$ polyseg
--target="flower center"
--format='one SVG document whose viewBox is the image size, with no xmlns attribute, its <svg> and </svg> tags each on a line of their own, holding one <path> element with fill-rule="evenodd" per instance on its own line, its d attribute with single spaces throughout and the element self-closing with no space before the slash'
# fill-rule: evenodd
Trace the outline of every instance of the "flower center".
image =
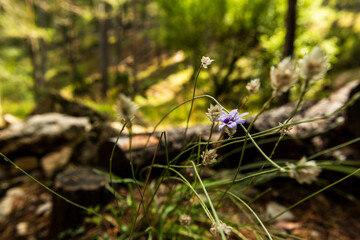
<svg viewBox="0 0 360 240">
<path fill-rule="evenodd" d="M 227 117 L 223 122 L 226 124 L 230 122 L 236 121 L 235 120 L 235 118 L 231 118 Z"/>
</svg>

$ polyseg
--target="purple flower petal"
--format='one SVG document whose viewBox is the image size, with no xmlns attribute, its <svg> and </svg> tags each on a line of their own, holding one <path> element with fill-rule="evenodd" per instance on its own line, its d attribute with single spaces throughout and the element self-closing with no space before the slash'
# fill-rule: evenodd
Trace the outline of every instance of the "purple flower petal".
<svg viewBox="0 0 360 240">
<path fill-rule="evenodd" d="M 232 122 L 226 126 L 228 126 L 228 127 L 232 129 L 233 128 L 237 127 L 237 123 L 236 122 Z"/>
<path fill-rule="evenodd" d="M 243 124 L 247 121 L 244 119 L 237 119 L 235 122 L 238 124 Z"/>
<path fill-rule="evenodd" d="M 230 110 L 229 117 L 232 118 L 233 118 L 237 116 L 238 115 L 238 111 L 239 110 L 235 109 L 231 111 Z"/>
<path fill-rule="evenodd" d="M 240 114 L 239 117 L 242 117 L 249 114 L 249 112 L 247 112 Z"/>
<path fill-rule="evenodd" d="M 219 125 L 219 131 L 221 131 L 225 125 L 226 124 L 223 124 Z"/>
</svg>

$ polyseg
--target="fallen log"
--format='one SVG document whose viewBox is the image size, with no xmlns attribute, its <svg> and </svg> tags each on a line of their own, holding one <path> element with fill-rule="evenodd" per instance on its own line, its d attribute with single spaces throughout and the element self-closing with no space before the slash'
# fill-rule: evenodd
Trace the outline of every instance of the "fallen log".
<svg viewBox="0 0 360 240">
<path fill-rule="evenodd" d="M 150 134 L 137 134 L 132 136 L 131 155 L 135 168 L 140 169 L 150 164 L 155 154 L 158 144 L 161 144 L 160 148 L 156 154 L 155 163 L 166 164 L 166 155 L 164 137 L 160 143 L 161 132 L 157 132 L 152 135 Z M 130 151 L 129 136 L 125 135 L 120 137 L 116 145 L 115 144 L 117 138 L 109 138 L 100 145 L 98 153 L 98 158 L 99 160 L 98 165 L 105 168 L 109 168 L 109 162 L 113 148 L 115 145 L 113 160 L 113 169 L 114 173 L 122 177 L 131 177 L 130 160 Z M 180 153 L 185 145 L 193 141 L 198 142 L 201 135 L 201 141 L 207 141 L 210 133 L 210 126 L 196 126 L 188 129 L 186 138 L 183 140 L 185 128 L 170 129 L 170 130 L 166 131 L 167 147 L 168 147 L 167 152 L 170 161 L 172 159 Z M 216 130 L 212 136 L 212 140 L 216 140 L 219 138 L 219 134 Z M 189 156 L 189 152 L 181 157 L 179 161 L 185 159 Z M 149 138 L 149 141 L 147 145 L 146 144 Z"/>
</svg>

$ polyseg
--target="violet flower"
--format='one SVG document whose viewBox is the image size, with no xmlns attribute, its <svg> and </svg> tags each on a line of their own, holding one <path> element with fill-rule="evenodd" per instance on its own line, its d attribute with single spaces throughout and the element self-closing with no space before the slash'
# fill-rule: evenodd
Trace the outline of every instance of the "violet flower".
<svg viewBox="0 0 360 240">
<path fill-rule="evenodd" d="M 231 129 L 236 128 L 237 126 L 237 124 L 243 124 L 245 123 L 245 119 L 239 119 L 242 117 L 249 114 L 248 112 L 240 114 L 239 116 L 239 113 L 237 109 L 235 109 L 229 112 L 231 113 L 227 114 L 227 113 L 223 111 L 220 117 L 219 121 L 221 124 L 219 127 L 220 132 L 225 126 L 226 126 Z"/>
</svg>

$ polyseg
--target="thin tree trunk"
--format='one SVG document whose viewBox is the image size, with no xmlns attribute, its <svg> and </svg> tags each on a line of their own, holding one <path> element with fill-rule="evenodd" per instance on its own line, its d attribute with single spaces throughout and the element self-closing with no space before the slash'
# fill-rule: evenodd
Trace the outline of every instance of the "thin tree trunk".
<svg viewBox="0 0 360 240">
<path fill-rule="evenodd" d="M 78 68 L 77 63 L 77 53 L 78 51 L 76 39 L 76 32 L 75 28 L 76 22 L 76 16 L 73 12 L 69 12 L 69 14 L 64 14 L 66 18 L 70 18 L 70 23 L 67 25 L 62 25 L 61 30 L 65 44 L 64 50 L 69 66 L 70 64 L 72 82 L 76 85 L 75 86 L 76 91 L 79 91 L 81 88 L 84 82 L 83 83 L 83 78 Z M 71 0 L 71 4 L 75 5 L 75 0 Z"/>
<path fill-rule="evenodd" d="M 108 29 L 109 21 L 107 15 L 107 9 L 108 7 L 106 3 L 102 1 L 100 1 L 99 6 L 99 14 L 100 12 L 99 25 L 100 35 L 99 48 L 100 60 L 99 58 L 100 64 L 100 69 L 102 84 L 102 96 L 106 98 L 108 87 L 109 89 L 108 72 L 108 57 L 109 59 L 108 52 Z"/>
<path fill-rule="evenodd" d="M 4 127 L 5 127 L 5 122 L 3 116 L 2 100 L 1 91 L 0 93 L 0 129 Z"/>
<path fill-rule="evenodd" d="M 294 53 L 295 31 L 296 33 L 296 8 L 297 0 L 288 0 L 288 8 L 286 20 L 286 34 L 284 47 L 283 51 L 282 58 L 285 58 L 289 56 L 292 57 Z M 286 92 L 280 96 L 278 100 L 278 105 L 282 105 L 288 103 L 289 101 L 289 92 Z"/>
<path fill-rule="evenodd" d="M 43 77 L 38 59 L 39 54 L 39 50 L 37 42 L 37 39 L 35 39 L 30 37 L 28 38 L 29 44 L 29 52 L 33 69 L 32 73 L 34 81 L 34 88 L 35 96 L 37 97 L 39 92 L 43 89 L 45 85 Z"/>
<path fill-rule="evenodd" d="M 35 98 L 38 98 L 40 93 L 42 92 L 45 87 L 44 72 L 41 70 L 43 70 L 41 66 L 41 61 L 39 58 L 39 53 L 40 55 L 39 48 L 39 43 L 38 39 L 28 36 L 29 50 L 29 54 L 30 56 L 33 69 L 33 73 L 32 73 L 34 81 L 34 88 Z M 34 25 L 35 23 L 35 15 L 34 4 L 32 0 L 26 0 L 26 4 L 28 9 L 28 13 L 31 19 L 34 19 Z"/>
<path fill-rule="evenodd" d="M 284 58 L 289 56 L 293 56 L 294 50 L 295 35 L 296 27 L 296 8 L 297 0 L 288 0 L 288 8 L 286 20 L 286 32 L 285 43 L 282 56 Z"/>
<path fill-rule="evenodd" d="M 121 79 L 121 75 L 119 70 L 121 61 L 121 56 L 122 48 L 121 44 L 122 40 L 122 20 L 121 11 L 119 7 L 117 10 L 116 8 L 116 14 L 114 20 L 114 26 L 116 35 L 115 54 L 116 74 L 116 84 L 120 83 Z"/>
<path fill-rule="evenodd" d="M 131 95 L 132 98 L 134 98 L 137 92 L 138 88 L 137 68 L 137 64 L 138 60 L 137 55 L 138 42 L 137 35 L 138 30 L 137 25 L 138 12 L 137 9 L 137 0 L 133 0 L 132 2 L 133 18 L 133 22 L 132 33 L 133 37 L 132 38 L 133 42 L 132 46 L 133 58 L 133 87 Z"/>
<path fill-rule="evenodd" d="M 41 88 L 45 88 L 46 83 L 45 82 L 46 65 L 47 57 L 47 49 L 45 40 L 42 38 L 40 38 L 39 41 L 39 52 L 40 62 L 39 66 L 41 73 Z M 46 28 L 46 12 L 40 7 L 38 11 L 38 24 L 40 28 Z"/>
</svg>

